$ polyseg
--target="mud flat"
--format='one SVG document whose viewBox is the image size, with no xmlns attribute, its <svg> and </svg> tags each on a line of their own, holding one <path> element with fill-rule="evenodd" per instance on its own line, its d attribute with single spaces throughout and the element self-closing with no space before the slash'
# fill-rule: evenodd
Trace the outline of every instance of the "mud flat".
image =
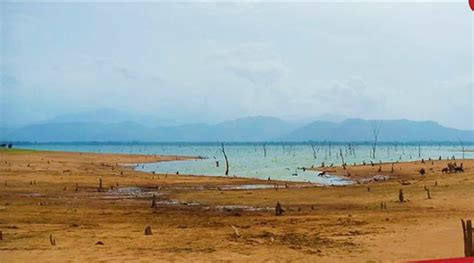
<svg viewBox="0 0 474 263">
<path fill-rule="evenodd" d="M 240 178 L 153 174 L 138 171 L 120 164 L 157 162 L 193 158 L 189 157 L 82 153 L 16 150 L 1 150 L 0 155 L 0 229 L 2 236 L 0 243 L 0 257 L 2 262 L 47 261 L 235 261 L 354 262 L 389 262 L 430 258 L 461 257 L 463 253 L 460 218 L 474 219 L 474 160 L 456 160 L 457 164 L 463 163 L 464 173 L 440 173 L 449 161 L 396 163 L 392 172 L 391 164 L 333 167 L 328 173 L 344 176 L 359 183 L 343 186 L 317 186 L 302 183 L 260 180 Z M 282 216 L 274 216 L 275 203 L 280 201 L 285 211 Z M 144 235 L 144 227 L 151 226 L 153 235 Z M 399 189 L 403 190 L 405 202 L 399 202 Z M 419 173 L 420 168 L 426 169 L 423 177 Z M 431 198 L 428 200 L 426 188 L 430 190 Z M 54 247 L 50 242 L 50 234 L 55 241 Z M 150 207 L 155 198 L 155 208 Z M 381 203 L 385 204 L 386 209 L 381 209 Z"/>
</svg>

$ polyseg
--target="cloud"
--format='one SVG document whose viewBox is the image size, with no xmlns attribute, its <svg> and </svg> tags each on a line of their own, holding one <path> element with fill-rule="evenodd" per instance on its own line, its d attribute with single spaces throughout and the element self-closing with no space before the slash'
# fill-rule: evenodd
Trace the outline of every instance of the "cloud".
<svg viewBox="0 0 474 263">
<path fill-rule="evenodd" d="M 375 4 L 319 3 L 167 3 L 113 3 L 106 5 L 95 3 L 73 3 L 66 5 L 53 3 L 31 4 L 6 3 L 0 24 L 4 30 L 1 76 L 3 97 L 8 96 L 12 100 L 0 101 L 10 119 L 32 120 L 64 113 L 107 107 L 142 112 L 165 117 L 177 118 L 184 122 L 214 121 L 252 115 L 311 117 L 328 113 L 367 118 L 391 118 L 430 119 L 457 127 L 473 127 L 467 120 L 472 114 L 472 32 L 471 13 L 464 4 L 400 3 Z"/>
<path fill-rule="evenodd" d="M 231 47 L 233 48 L 222 49 L 209 55 L 209 60 L 238 77 L 258 86 L 270 86 L 274 84 L 284 77 L 290 70 L 283 62 L 282 58 L 277 53 L 273 52 L 271 47 L 267 44 L 261 43 L 245 43 Z"/>
</svg>

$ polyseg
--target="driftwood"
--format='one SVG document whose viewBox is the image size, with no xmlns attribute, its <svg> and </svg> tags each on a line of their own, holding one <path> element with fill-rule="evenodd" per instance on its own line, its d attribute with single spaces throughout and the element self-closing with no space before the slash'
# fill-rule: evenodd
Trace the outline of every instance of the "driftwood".
<svg viewBox="0 0 474 263">
<path fill-rule="evenodd" d="M 231 226 L 233 230 L 236 237 L 240 237 L 241 236 L 239 231 L 235 226 Z"/>
</svg>

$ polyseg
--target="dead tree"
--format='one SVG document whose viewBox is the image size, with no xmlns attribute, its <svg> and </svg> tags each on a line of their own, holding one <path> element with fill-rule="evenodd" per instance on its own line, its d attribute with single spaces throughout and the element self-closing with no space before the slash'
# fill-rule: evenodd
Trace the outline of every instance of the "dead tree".
<svg viewBox="0 0 474 263">
<path fill-rule="evenodd" d="M 284 211 L 280 203 L 278 201 L 275 208 L 275 215 L 278 216 L 282 215 L 284 212 Z"/>
<path fill-rule="evenodd" d="M 465 150 L 463 142 L 460 140 L 461 147 L 462 151 L 462 158 L 465 159 Z"/>
<path fill-rule="evenodd" d="M 226 166 L 225 175 L 228 175 L 229 171 L 229 165 L 227 156 L 225 151 L 224 144 L 223 142 L 221 145 L 221 150 L 225 159 Z M 265 150 L 265 154 L 266 156 L 266 152 Z"/>
<path fill-rule="evenodd" d="M 311 144 L 313 154 L 313 158 L 316 159 L 317 159 L 317 153 L 316 155 L 315 145 L 313 144 Z"/>
<path fill-rule="evenodd" d="M 466 222 L 462 219 L 461 219 L 463 234 L 464 251 L 465 257 L 470 257 L 474 256 L 474 250 L 473 235 L 472 224 L 471 220 L 466 220 Z"/>
<path fill-rule="evenodd" d="M 0 233 L 0 240 L 3 240 L 3 234 L 1 230 Z"/>
<path fill-rule="evenodd" d="M 268 156 L 267 155 L 266 146 L 265 142 L 263 145 L 263 149 L 264 157 Z"/>
<path fill-rule="evenodd" d="M 346 168 L 344 160 L 344 156 L 343 155 L 341 147 L 339 150 L 341 151 L 339 153 L 341 158 L 342 164 L 343 169 L 345 170 Z"/>
<path fill-rule="evenodd" d="M 380 129 L 378 124 L 377 121 L 372 121 L 374 122 L 371 122 L 372 129 L 372 133 L 374 140 L 372 146 L 372 158 L 375 159 L 376 157 L 376 151 Z"/>
<path fill-rule="evenodd" d="M 429 188 L 426 188 L 427 198 L 430 199 L 431 199 L 430 191 Z"/>
</svg>

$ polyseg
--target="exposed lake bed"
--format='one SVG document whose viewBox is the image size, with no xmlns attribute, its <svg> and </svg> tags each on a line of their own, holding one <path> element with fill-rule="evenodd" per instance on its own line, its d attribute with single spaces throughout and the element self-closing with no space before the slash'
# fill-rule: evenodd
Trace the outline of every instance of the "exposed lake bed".
<svg viewBox="0 0 474 263">
<path fill-rule="evenodd" d="M 360 174 L 372 177 L 380 175 L 389 177 L 377 177 L 378 181 L 363 181 L 359 184 L 332 186 L 320 186 L 314 183 L 225 176 L 199 176 L 171 173 L 147 172 L 131 169 L 137 165 L 125 166 L 120 164 L 175 162 L 177 156 L 61 152 L 49 151 L 0 151 L 1 209 L 0 231 L 4 232 L 0 245 L 0 256 L 8 261 L 22 261 L 33 256 L 40 261 L 46 261 L 52 257 L 62 260 L 92 260 L 105 252 L 110 260 L 131 259 L 142 260 L 187 261 L 204 255 L 211 260 L 241 260 L 246 259 L 333 262 L 336 257 L 338 261 L 365 262 L 369 259 L 387 261 L 458 256 L 462 255 L 462 241 L 459 237 L 459 218 L 470 218 L 474 216 L 473 174 L 474 159 L 455 160 L 458 164 L 462 163 L 466 172 L 445 174 L 440 171 L 454 160 L 413 161 L 396 163 L 392 173 L 390 163 L 374 164 L 325 167 L 338 176 L 345 177 L 348 172 L 358 179 Z M 275 205 L 279 202 L 285 212 L 280 216 L 275 216 Z M 150 225 L 154 235 L 144 237 L 143 228 Z M 50 233 L 56 239 L 57 245 L 51 247 L 48 240 Z M 398 201 L 400 188 L 405 193 L 405 202 Z M 427 198 L 425 188 L 431 189 L 431 199 Z M 423 167 L 427 172 L 422 177 L 418 171 Z M 392 248 L 389 252 L 385 249 L 388 242 Z M 185 162 L 190 157 L 178 157 Z M 443 240 L 439 245 L 431 240 Z M 100 242 L 105 245 L 96 246 Z"/>
</svg>

